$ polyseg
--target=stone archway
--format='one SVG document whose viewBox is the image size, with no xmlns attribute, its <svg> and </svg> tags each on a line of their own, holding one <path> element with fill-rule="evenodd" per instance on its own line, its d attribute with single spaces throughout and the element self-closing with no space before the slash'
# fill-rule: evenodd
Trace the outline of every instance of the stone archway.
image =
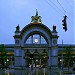
<svg viewBox="0 0 75 75">
<path fill-rule="evenodd" d="M 56 26 L 53 26 L 53 30 L 52 31 L 45 25 L 41 23 L 38 23 L 38 21 L 34 22 L 36 21 L 32 22 L 26 26 L 20 31 L 19 26 L 17 27 L 19 28 L 16 28 L 14 39 L 15 39 L 14 55 L 15 57 L 15 68 L 20 67 L 22 68 L 23 66 L 25 69 L 25 65 L 26 59 L 23 58 L 27 55 L 23 53 L 25 52 L 24 51 L 28 49 L 29 49 L 30 54 L 29 55 L 34 53 L 34 54 L 36 57 L 35 53 L 36 48 L 38 50 L 36 54 L 38 54 L 41 56 L 37 56 L 40 57 L 39 60 L 40 58 L 39 63 L 42 64 L 48 64 L 47 66 L 51 68 L 53 68 L 57 67 L 58 63 L 58 48 L 57 41 L 58 37 L 56 29 Z M 38 34 L 39 35 L 41 40 L 39 40 L 38 39 L 38 38 L 33 39 L 34 34 Z M 29 41 L 30 41 L 32 42 L 28 44 L 27 42 L 26 44 L 27 40 L 27 39 L 29 39 L 30 35 L 32 40 L 28 40 Z M 43 37 L 45 41 L 46 42 L 48 42 L 44 44 L 42 43 L 41 42 L 42 39 L 41 38 Z M 41 52 L 42 50 L 46 50 L 48 52 L 45 52 L 43 53 L 42 51 L 42 55 Z M 47 57 L 43 57 L 43 54 L 45 53 L 47 54 L 45 54 L 46 56 Z M 44 59 L 45 60 L 41 61 L 42 57 Z M 36 62 L 37 61 L 38 61 L 35 57 L 34 56 Z M 45 62 L 45 63 L 40 63 L 43 62 L 44 61 L 45 61 Z M 38 15 L 37 18 L 38 20 Z M 29 57 L 28 59 L 30 59 Z M 46 60 L 47 62 L 47 63 L 46 62 Z M 48 61 L 47 60 L 48 59 Z"/>
<path fill-rule="evenodd" d="M 38 12 L 36 15 L 31 17 L 32 18 L 31 23 L 27 25 L 20 31 L 20 29 L 19 24 L 16 28 L 15 35 L 14 34 L 15 43 L 14 52 L 15 64 L 15 68 L 25 68 L 25 64 L 28 64 L 28 65 L 35 62 L 37 64 L 44 65 L 44 67 L 47 63 L 47 66 L 53 70 L 53 69 L 57 69 L 58 63 L 58 46 L 57 41 L 59 36 L 58 35 L 56 30 L 56 26 L 53 26 L 53 30 L 51 31 L 46 25 L 42 24 L 41 18 L 42 17 L 38 16 Z M 39 39 L 40 37 L 39 41 L 38 38 L 35 38 L 33 39 L 34 34 L 38 34 L 40 36 Z M 34 57 L 35 58 L 31 59 L 31 60 L 30 59 L 29 55 L 30 57 L 30 53 L 32 55 L 33 53 Z M 29 39 L 30 35 L 31 36 L 31 40 L 29 40 L 28 41 L 31 41 L 31 43 L 27 43 L 27 40 L 27 39 Z M 42 38 L 43 39 L 45 40 L 43 41 L 47 43 L 42 43 L 41 42 Z M 28 59 L 29 60 L 31 61 L 30 62 L 31 63 L 29 63 Z M 28 53 L 28 55 L 26 54 Z M 56 73 L 55 75 L 57 75 Z M 28 52 L 27 51 L 28 49 Z M 32 61 L 33 60 L 35 61 Z"/>
</svg>

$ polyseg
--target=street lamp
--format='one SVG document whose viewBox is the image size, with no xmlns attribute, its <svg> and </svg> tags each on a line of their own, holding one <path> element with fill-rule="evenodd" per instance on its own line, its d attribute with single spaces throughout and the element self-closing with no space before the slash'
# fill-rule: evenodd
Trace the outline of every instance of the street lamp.
<svg viewBox="0 0 75 75">
<path fill-rule="evenodd" d="M 9 61 L 9 59 L 6 60 Z"/>
<path fill-rule="evenodd" d="M 63 75 L 63 39 L 62 41 L 62 58 L 61 69 L 61 75 Z"/>
</svg>

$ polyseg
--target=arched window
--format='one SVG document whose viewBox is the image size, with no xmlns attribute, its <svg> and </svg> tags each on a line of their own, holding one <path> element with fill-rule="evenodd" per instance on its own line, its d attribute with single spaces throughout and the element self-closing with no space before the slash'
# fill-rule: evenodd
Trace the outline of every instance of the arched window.
<svg viewBox="0 0 75 75">
<path fill-rule="evenodd" d="M 31 37 L 31 36 L 26 40 L 26 44 L 31 44 L 31 40 L 32 42 Z"/>
<path fill-rule="evenodd" d="M 45 38 L 41 35 L 37 34 L 35 34 L 30 36 L 29 36 L 25 43 L 26 44 L 47 44 L 47 42 Z"/>
</svg>

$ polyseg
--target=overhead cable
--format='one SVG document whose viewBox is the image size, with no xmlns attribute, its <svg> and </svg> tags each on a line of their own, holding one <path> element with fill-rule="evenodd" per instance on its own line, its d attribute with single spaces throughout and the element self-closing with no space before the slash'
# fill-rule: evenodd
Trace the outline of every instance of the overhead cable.
<svg viewBox="0 0 75 75">
<path fill-rule="evenodd" d="M 59 13 L 62 17 L 62 14 L 56 9 L 46 0 L 45 0 L 49 6 L 50 6 L 55 9 L 57 13 Z"/>
<path fill-rule="evenodd" d="M 57 1 L 61 7 L 64 11 L 65 12 L 67 11 L 62 7 L 61 3 L 57 0 Z"/>
<path fill-rule="evenodd" d="M 50 2 L 56 6 L 64 15 L 64 12 L 60 9 L 59 8 L 56 4 L 54 4 L 55 3 L 51 1 L 51 0 L 48 1 Z"/>
</svg>

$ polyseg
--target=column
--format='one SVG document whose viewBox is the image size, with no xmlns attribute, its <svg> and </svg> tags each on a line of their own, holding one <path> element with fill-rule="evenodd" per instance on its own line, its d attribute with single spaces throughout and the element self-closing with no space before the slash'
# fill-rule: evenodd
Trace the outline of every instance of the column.
<svg viewBox="0 0 75 75">
<path fill-rule="evenodd" d="M 52 47 L 51 54 L 51 71 L 52 75 L 58 75 L 58 47 Z"/>
<path fill-rule="evenodd" d="M 12 55 L 11 57 L 11 66 L 12 64 Z"/>
<path fill-rule="evenodd" d="M 40 63 L 39 61 L 40 66 L 41 68 L 41 58 L 42 56 L 41 55 L 43 51 L 43 49 L 38 49 L 40 50 L 37 50 L 39 54 Z"/>
<path fill-rule="evenodd" d="M 26 55 L 27 49 L 25 49 L 24 52 L 24 58 L 23 56 L 24 60 L 24 65 L 26 69 L 27 67 Z"/>
<path fill-rule="evenodd" d="M 22 68 L 22 50 L 19 48 L 15 48 L 14 52 L 15 50 L 15 58 L 14 56 L 15 60 L 15 68 Z"/>
<path fill-rule="evenodd" d="M 25 69 L 25 53 L 23 48 L 22 51 L 22 68 Z"/>
<path fill-rule="evenodd" d="M 47 52 L 48 54 L 48 68 L 50 68 L 51 64 L 51 59 L 50 48 L 49 49 Z"/>
<path fill-rule="evenodd" d="M 39 36 L 40 36 L 39 40 L 40 39 L 39 41 L 41 45 L 41 33 Z"/>
<path fill-rule="evenodd" d="M 41 68 L 41 54 L 39 54 L 39 60 L 40 58 L 39 62 Z"/>
<path fill-rule="evenodd" d="M 31 35 L 31 42 L 33 45 L 33 35 Z"/>
</svg>

